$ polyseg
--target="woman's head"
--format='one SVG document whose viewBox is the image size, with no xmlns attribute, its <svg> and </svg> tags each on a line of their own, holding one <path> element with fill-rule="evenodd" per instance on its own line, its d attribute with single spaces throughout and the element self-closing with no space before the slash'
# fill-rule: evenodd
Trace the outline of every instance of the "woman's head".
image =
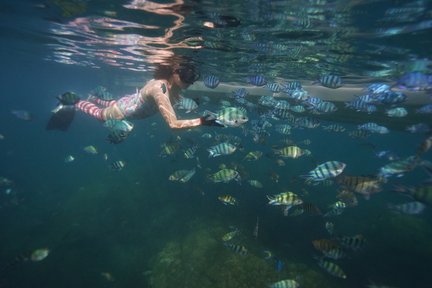
<svg viewBox="0 0 432 288">
<path fill-rule="evenodd" d="M 199 73 L 195 70 L 195 66 L 189 61 L 183 57 L 182 58 L 178 57 L 174 57 L 168 60 L 170 61 L 166 61 L 157 65 L 154 75 L 154 78 L 158 80 L 163 79 L 168 80 L 172 77 L 177 78 L 186 86 L 191 85 L 199 78 Z"/>
</svg>

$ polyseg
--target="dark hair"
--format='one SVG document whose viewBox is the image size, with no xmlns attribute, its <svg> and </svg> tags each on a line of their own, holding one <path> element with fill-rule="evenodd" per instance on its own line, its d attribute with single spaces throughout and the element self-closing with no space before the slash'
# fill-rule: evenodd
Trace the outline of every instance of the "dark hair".
<svg viewBox="0 0 432 288">
<path fill-rule="evenodd" d="M 199 78 L 199 74 L 196 70 L 195 67 L 190 60 L 183 57 L 173 57 L 168 59 L 162 63 L 157 64 L 154 74 L 154 79 L 158 80 L 165 79 L 169 79 L 173 74 L 177 73 L 180 77 L 181 81 L 187 84 L 193 84 Z"/>
</svg>

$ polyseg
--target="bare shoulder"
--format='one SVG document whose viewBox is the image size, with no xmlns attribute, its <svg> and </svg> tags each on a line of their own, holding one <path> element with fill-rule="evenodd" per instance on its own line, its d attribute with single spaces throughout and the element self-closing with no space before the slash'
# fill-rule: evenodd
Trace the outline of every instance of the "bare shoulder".
<svg viewBox="0 0 432 288">
<path fill-rule="evenodd" d="M 155 96 L 154 95 L 162 93 L 162 94 L 166 94 L 168 90 L 168 88 L 166 80 L 158 80 L 152 79 L 154 80 L 151 80 L 144 86 L 143 91 L 145 93 L 143 94 Z"/>
</svg>

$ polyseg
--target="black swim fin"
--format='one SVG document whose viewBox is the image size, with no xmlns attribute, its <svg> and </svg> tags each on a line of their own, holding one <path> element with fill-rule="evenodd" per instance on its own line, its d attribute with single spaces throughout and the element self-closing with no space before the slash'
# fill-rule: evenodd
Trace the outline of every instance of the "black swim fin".
<svg viewBox="0 0 432 288">
<path fill-rule="evenodd" d="M 72 105 L 71 107 L 64 107 L 53 113 L 48 122 L 46 128 L 48 130 L 56 130 L 67 131 L 74 118 L 75 114 L 75 109 Z"/>
</svg>

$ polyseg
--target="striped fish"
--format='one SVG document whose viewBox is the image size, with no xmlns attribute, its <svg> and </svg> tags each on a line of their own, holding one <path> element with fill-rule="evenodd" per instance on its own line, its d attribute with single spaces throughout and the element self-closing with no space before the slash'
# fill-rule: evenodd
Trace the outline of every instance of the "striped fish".
<svg viewBox="0 0 432 288">
<path fill-rule="evenodd" d="M 296 146 L 288 146 L 281 149 L 275 149 L 274 152 L 277 155 L 284 158 L 291 158 L 295 159 L 300 157 L 305 154 L 303 150 L 300 147 Z"/>
<path fill-rule="evenodd" d="M 225 205 L 237 205 L 237 201 L 233 196 L 229 195 L 221 195 L 217 197 L 219 198 L 218 199 Z"/>
<path fill-rule="evenodd" d="M 359 250 L 365 246 L 366 242 L 366 240 L 363 235 L 359 234 L 352 236 L 343 236 L 338 238 L 338 242 L 345 248 L 350 249 L 355 251 Z"/>
<path fill-rule="evenodd" d="M 297 281 L 290 279 L 285 279 L 287 280 L 282 280 L 274 283 L 269 286 L 271 288 L 296 288 L 300 287 L 299 283 Z"/>
<path fill-rule="evenodd" d="M 331 102 L 327 101 L 322 101 L 324 102 L 318 103 L 318 104 L 314 106 L 313 111 L 317 112 L 318 113 L 329 113 L 337 111 L 337 108 L 335 104 Z"/>
<path fill-rule="evenodd" d="M 239 181 L 240 180 L 240 176 L 239 174 L 236 170 L 224 168 L 215 173 L 208 176 L 208 179 L 212 182 L 217 183 L 224 182 L 222 183 L 227 183 L 233 180 Z"/>
<path fill-rule="evenodd" d="M 300 81 L 290 81 L 283 85 L 283 90 L 286 92 L 294 90 L 302 89 L 302 85 Z"/>
<path fill-rule="evenodd" d="M 111 129 L 111 130 L 107 137 L 107 141 L 113 144 L 118 144 L 122 142 L 128 137 L 129 134 L 130 133 L 125 131 L 117 129 Z"/>
<path fill-rule="evenodd" d="M 346 164 L 338 161 L 329 161 L 322 164 L 318 165 L 315 169 L 311 170 L 308 174 L 300 176 L 305 178 L 310 181 L 321 181 L 325 180 L 329 178 L 335 177 L 342 173 L 346 166 Z"/>
<path fill-rule="evenodd" d="M 337 248 L 330 249 L 325 251 L 323 251 L 323 255 L 327 258 L 329 258 L 335 260 L 341 259 L 346 257 L 347 255 L 341 248 L 337 247 Z"/>
<path fill-rule="evenodd" d="M 187 110 L 184 112 L 189 113 L 197 109 L 198 107 L 198 106 L 197 102 L 192 99 L 184 97 L 183 97 L 173 106 L 175 107 L 182 110 Z"/>
<path fill-rule="evenodd" d="M 339 124 L 331 124 L 327 126 L 322 126 L 323 129 L 328 131 L 337 132 L 343 132 L 347 129 L 346 128 Z"/>
<path fill-rule="evenodd" d="M 342 86 L 342 80 L 340 76 L 334 75 L 328 74 L 330 75 L 324 75 L 320 77 L 319 82 L 322 86 L 329 88 L 336 89 Z"/>
<path fill-rule="evenodd" d="M 209 75 L 204 78 L 204 83 L 206 87 L 213 89 L 217 87 L 219 85 L 220 81 L 218 77 L 214 75 Z"/>
<path fill-rule="evenodd" d="M 344 271 L 338 265 L 334 263 L 323 259 L 319 259 L 318 264 L 319 266 L 331 275 L 339 278 L 346 279 L 347 277 Z"/>
<path fill-rule="evenodd" d="M 263 86 L 267 84 L 267 82 L 264 76 L 260 75 L 254 75 L 256 76 L 251 76 L 247 77 L 246 82 L 253 85 L 258 86 Z"/>
<path fill-rule="evenodd" d="M 231 243 L 227 242 L 229 243 L 224 243 L 224 246 L 231 250 L 237 254 L 244 256 L 248 254 L 248 250 L 243 245 L 239 245 Z"/>
<path fill-rule="evenodd" d="M 338 243 L 334 240 L 328 239 L 321 239 L 317 240 L 313 240 L 312 243 L 312 244 L 316 250 L 321 251 L 319 252 L 329 251 L 333 249 L 339 248 L 339 247 Z"/>
<path fill-rule="evenodd" d="M 118 130 L 126 132 L 131 132 L 134 127 L 134 124 L 131 122 L 126 120 L 108 119 L 110 120 L 106 120 L 103 124 L 104 127 L 114 130 Z"/>
<path fill-rule="evenodd" d="M 281 87 L 278 83 L 274 82 L 275 83 L 267 83 L 266 86 L 271 92 L 273 92 L 277 93 L 281 91 Z"/>
<path fill-rule="evenodd" d="M 110 169 L 115 171 L 119 171 L 123 169 L 125 167 L 126 163 L 124 161 L 120 160 L 116 161 L 115 161 L 110 164 Z"/>
<path fill-rule="evenodd" d="M 367 122 L 369 123 L 362 124 L 357 127 L 360 130 L 365 130 L 374 133 L 382 134 L 386 134 L 389 133 L 389 129 L 384 126 L 381 126 L 373 122 Z"/>
<path fill-rule="evenodd" d="M 214 113 L 209 112 L 216 118 L 216 122 L 227 127 L 238 127 L 245 123 L 249 120 L 247 116 L 247 112 L 244 108 L 232 107 L 226 107 L 215 113 Z"/>
<path fill-rule="evenodd" d="M 187 159 L 191 159 L 195 157 L 195 154 L 198 148 L 198 145 L 194 145 L 190 147 L 185 150 L 184 151 L 183 156 Z"/>
<path fill-rule="evenodd" d="M 388 205 L 388 208 L 393 210 L 399 213 L 401 213 L 409 215 L 417 215 L 422 213 L 426 207 L 423 203 L 416 201 L 411 201 L 413 202 L 409 202 L 397 205 Z"/>
<path fill-rule="evenodd" d="M 190 170 L 178 170 L 169 176 L 168 180 L 173 181 L 184 183 L 188 182 L 195 174 L 196 173 L 196 169 L 194 168 Z"/>
<path fill-rule="evenodd" d="M 213 146 L 206 150 L 209 152 L 209 158 L 211 157 L 215 157 L 223 155 L 229 155 L 235 152 L 237 148 L 236 146 L 231 144 L 227 142 L 224 142 L 217 145 Z"/>
<path fill-rule="evenodd" d="M 248 153 L 243 159 L 243 160 L 248 161 L 255 161 L 259 159 L 260 159 L 263 154 L 263 152 L 259 151 L 252 151 Z"/>
<path fill-rule="evenodd" d="M 341 215 L 344 211 L 346 207 L 346 203 L 345 203 L 342 201 L 337 201 L 329 206 L 330 210 L 326 213 L 325 212 L 324 217 L 335 216 Z"/>
<path fill-rule="evenodd" d="M 298 195 L 292 192 L 285 192 L 271 196 L 267 195 L 267 197 L 269 201 L 268 205 L 284 205 L 288 206 L 299 205 L 303 203 L 303 202 L 299 197 Z"/>
<path fill-rule="evenodd" d="M 292 129 L 291 125 L 287 124 L 279 124 L 275 126 L 275 131 L 281 134 L 288 135 L 292 134 L 291 133 L 291 129 Z"/>
<path fill-rule="evenodd" d="M 247 90 L 244 88 L 240 88 L 235 90 L 231 93 L 233 93 L 233 97 L 236 99 L 241 99 L 245 98 L 248 94 Z"/>
</svg>

